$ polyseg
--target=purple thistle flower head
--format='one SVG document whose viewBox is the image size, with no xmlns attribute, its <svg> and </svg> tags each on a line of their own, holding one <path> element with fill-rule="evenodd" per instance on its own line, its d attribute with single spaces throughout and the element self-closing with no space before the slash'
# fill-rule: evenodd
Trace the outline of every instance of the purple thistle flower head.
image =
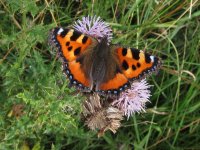
<svg viewBox="0 0 200 150">
<path fill-rule="evenodd" d="M 93 17 L 89 16 L 87 17 L 83 17 L 82 20 L 79 20 L 74 23 L 73 26 L 74 29 L 83 33 L 90 36 L 96 38 L 99 42 L 103 37 L 107 37 L 108 41 L 108 45 L 111 42 L 112 38 L 112 30 L 108 24 L 103 21 L 100 17 L 92 16 Z"/>
<path fill-rule="evenodd" d="M 123 110 L 124 115 L 128 118 L 135 113 L 145 112 L 145 103 L 150 101 L 148 100 L 150 97 L 151 96 L 149 88 L 152 86 L 147 83 L 146 79 L 143 79 L 143 80 L 135 82 L 132 83 L 131 88 L 122 93 L 119 99 L 115 100 L 112 104 L 112 105 L 118 107 L 122 112 Z"/>
</svg>

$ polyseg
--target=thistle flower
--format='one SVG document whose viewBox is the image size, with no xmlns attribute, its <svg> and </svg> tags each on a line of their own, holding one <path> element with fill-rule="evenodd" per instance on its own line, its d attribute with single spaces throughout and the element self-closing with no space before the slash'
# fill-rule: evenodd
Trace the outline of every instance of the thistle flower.
<svg viewBox="0 0 200 150">
<path fill-rule="evenodd" d="M 145 106 L 146 102 L 149 102 L 150 95 L 150 91 L 149 89 L 151 85 L 148 84 L 146 80 L 147 79 L 142 79 L 144 80 L 134 82 L 132 83 L 131 88 L 122 93 L 119 99 L 115 100 L 112 104 L 112 105 L 118 107 L 122 112 L 123 110 L 124 115 L 128 118 L 135 113 L 145 112 Z"/>
<path fill-rule="evenodd" d="M 91 95 L 88 100 L 84 101 L 83 106 L 83 114 L 86 120 L 85 123 L 91 130 L 95 130 L 97 129 L 99 130 L 98 137 L 99 137 L 103 135 L 105 131 L 110 130 L 114 133 L 116 132 L 116 131 L 121 125 L 120 121 L 123 119 L 123 112 L 113 106 L 105 106 L 103 107 L 101 103 L 100 98 L 97 94 L 93 94 L 95 95 Z"/>
<path fill-rule="evenodd" d="M 150 96 L 150 92 L 149 88 L 150 86 L 144 78 L 143 80 L 132 83 L 131 88 L 127 90 L 121 94 L 120 98 L 111 103 L 107 102 L 109 101 L 104 101 L 96 94 L 91 95 L 83 104 L 83 114 L 85 118 L 85 123 L 91 130 L 95 130 L 98 129 L 99 131 L 98 136 L 102 136 L 106 130 L 111 130 L 114 134 L 116 131 L 121 125 L 120 121 L 123 120 L 123 115 L 127 116 L 127 118 L 128 118 L 135 113 L 145 112 L 145 105 L 151 95 Z M 107 37 L 108 41 L 108 45 L 111 41 L 112 39 L 112 30 L 109 25 L 104 22 L 100 17 L 93 16 L 93 17 L 87 16 L 89 17 L 84 17 L 80 20 L 76 21 L 73 25 L 74 29 L 92 37 L 101 42 L 102 38 Z"/>
<path fill-rule="evenodd" d="M 112 38 L 112 30 L 108 24 L 103 21 L 100 17 L 92 16 L 94 17 L 87 16 L 89 17 L 83 17 L 82 20 L 79 20 L 74 23 L 73 26 L 74 29 L 79 31 L 85 34 L 95 38 L 99 41 L 104 37 L 107 37 L 109 43 L 108 44 L 111 42 Z"/>
</svg>

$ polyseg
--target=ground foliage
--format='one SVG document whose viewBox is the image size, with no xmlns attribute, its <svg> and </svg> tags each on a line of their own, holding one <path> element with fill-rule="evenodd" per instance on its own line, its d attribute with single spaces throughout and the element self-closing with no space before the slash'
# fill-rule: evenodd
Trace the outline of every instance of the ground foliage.
<svg viewBox="0 0 200 150">
<path fill-rule="evenodd" d="M 72 0 L 65 1 L 57 0 L 44 0 L 39 1 L 29 0 L 0 0 L 0 95 L 0 149 L 72 149 L 134 149 L 183 149 L 200 149 L 200 124 L 200 98 L 200 77 L 200 2 L 196 0 L 109 0 L 84 0 L 80 1 Z M 88 15 L 95 15 L 99 16 L 109 23 L 113 30 L 114 38 L 113 43 L 118 43 L 148 51 L 162 58 L 163 62 L 163 66 L 158 75 L 150 77 L 148 81 L 153 85 L 151 101 L 147 106 L 147 112 L 143 114 L 136 114 L 128 120 L 124 120 L 122 126 L 115 135 L 109 131 L 101 138 L 97 138 L 96 133 L 88 130 L 84 125 L 81 115 L 81 102 L 85 97 L 75 93 L 75 89 L 68 89 L 68 82 L 62 72 L 61 63 L 57 58 L 56 51 L 50 48 L 47 42 L 49 30 L 56 26 L 68 26 L 78 19 Z"/>
</svg>

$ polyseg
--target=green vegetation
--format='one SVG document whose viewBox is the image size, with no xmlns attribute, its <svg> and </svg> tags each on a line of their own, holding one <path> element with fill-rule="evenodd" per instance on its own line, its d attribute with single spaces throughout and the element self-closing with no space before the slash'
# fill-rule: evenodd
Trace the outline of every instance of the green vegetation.
<svg viewBox="0 0 200 150">
<path fill-rule="evenodd" d="M 140 0 L 84 0 L 80 2 L 73 0 L 64 1 L 58 0 L 43 1 L 27 0 L 0 0 L 0 103 L 0 150 L 21 149 L 32 149 L 36 150 L 43 149 L 122 149 L 162 149 L 200 149 L 200 81 L 200 4 L 199 0 L 148 0 L 144 1 Z M 150 77 L 148 81 L 153 85 L 151 101 L 147 106 L 147 113 L 137 114 L 128 120 L 124 120 L 122 126 L 116 134 L 107 131 L 102 138 L 97 138 L 96 132 L 90 131 L 85 126 L 80 114 L 81 112 L 81 103 L 84 97 L 75 93 L 75 89 L 68 89 L 68 82 L 62 72 L 61 63 L 57 58 L 56 51 L 50 48 L 47 42 L 49 30 L 57 26 L 68 26 L 78 19 L 88 15 L 98 15 L 111 25 L 114 33 L 114 38 L 113 43 L 119 43 L 152 52 L 163 59 L 163 66 L 158 75 Z"/>
</svg>

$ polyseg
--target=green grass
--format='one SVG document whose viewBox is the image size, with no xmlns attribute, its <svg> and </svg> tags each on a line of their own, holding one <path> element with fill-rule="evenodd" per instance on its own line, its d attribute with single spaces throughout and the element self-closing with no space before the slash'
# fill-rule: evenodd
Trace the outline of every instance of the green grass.
<svg viewBox="0 0 200 150">
<path fill-rule="evenodd" d="M 0 103 L 0 149 L 4 150 L 15 149 L 90 149 L 134 149 L 200 149 L 200 77 L 200 2 L 197 0 L 148 0 L 144 1 L 140 0 L 95 0 L 97 1 L 84 0 L 80 3 L 72 0 L 68 2 L 57 0 L 44 1 L 24 0 L 0 0 Z M 98 15 L 111 25 L 114 33 L 114 38 L 113 43 L 119 43 L 152 52 L 163 59 L 163 66 L 158 75 L 150 77 L 148 81 L 153 85 L 151 101 L 147 107 L 147 113 L 140 114 L 136 114 L 128 120 L 124 120 L 122 126 L 115 135 L 109 131 L 101 138 L 97 138 L 96 132 L 90 131 L 85 127 L 81 117 L 81 103 L 85 98 L 80 95 L 74 94 L 75 89 L 68 89 L 68 82 L 62 72 L 61 63 L 56 56 L 56 51 L 49 47 L 47 41 L 49 30 L 56 26 L 68 26 L 78 19 L 88 15 Z M 18 106 L 23 105 L 22 114 L 19 109 L 14 109 L 13 106 Z"/>
</svg>

